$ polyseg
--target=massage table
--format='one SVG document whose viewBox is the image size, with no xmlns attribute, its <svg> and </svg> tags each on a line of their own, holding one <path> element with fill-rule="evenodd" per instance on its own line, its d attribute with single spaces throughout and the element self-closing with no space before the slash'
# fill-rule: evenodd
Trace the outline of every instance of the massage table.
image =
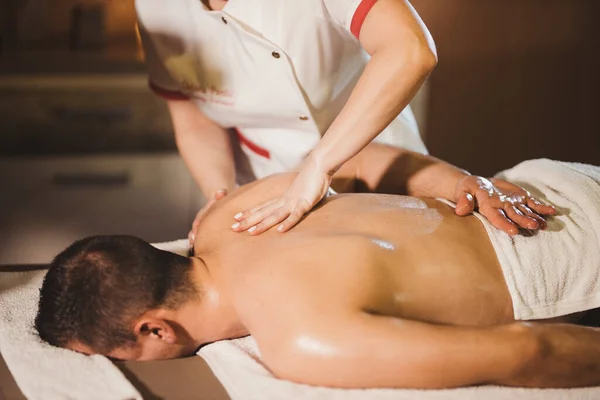
<svg viewBox="0 0 600 400">
<path fill-rule="evenodd" d="M 123 392 L 131 394 L 126 396 L 78 396 L 73 395 L 48 397 L 39 387 L 28 390 L 37 394 L 33 399 L 50 400 L 68 398 L 79 398 L 107 400 L 157 399 L 215 399 L 250 400 L 274 399 L 289 400 L 294 399 L 327 400 L 409 400 L 417 398 L 421 400 L 472 400 L 484 398 L 488 400 L 591 400 L 600 399 L 600 388 L 545 390 L 484 386 L 444 390 L 403 390 L 383 389 L 347 390 L 308 386 L 277 379 L 268 370 L 260 360 L 260 355 L 255 341 L 250 337 L 240 339 L 224 341 L 205 346 L 198 353 L 202 356 L 168 361 L 111 363 L 102 356 L 87 357 L 60 349 L 46 347 L 45 351 L 56 351 L 70 359 L 60 367 L 68 369 L 72 359 L 84 360 L 93 366 L 93 360 L 101 361 L 113 371 L 111 378 L 117 378 L 118 387 L 123 389 L 123 381 L 127 386 Z M 19 266 L 15 267 L 0 267 L 0 303 L 2 303 L 2 291 L 10 287 L 11 276 L 18 274 L 23 278 L 21 288 L 33 282 L 31 293 L 37 292 L 45 266 Z M 25 398 L 12 378 L 17 376 L 16 368 L 11 371 L 5 366 L 11 364 L 6 356 L 6 363 L 0 360 L 0 400 L 19 400 Z M 71 387 L 73 380 L 66 379 L 63 372 L 56 375 L 56 365 L 62 361 L 46 357 L 45 372 L 50 372 L 59 377 L 63 392 L 74 390 L 93 392 L 87 386 Z M 21 379 L 30 380 L 30 363 L 37 363 L 36 358 L 22 354 L 21 348 L 12 346 L 12 362 L 18 361 Z M 175 252 L 184 252 L 187 248 L 187 240 L 180 240 L 175 248 L 170 244 L 156 246 Z M 89 380 L 84 383 L 93 386 L 96 382 L 96 375 L 90 378 L 89 374 L 80 375 Z M 55 381 L 46 379 L 45 387 L 51 389 Z M 0 335 L 0 351 L 4 340 L 8 340 Z M 28 283 L 29 275 L 38 277 Z M 13 301 L 7 309 L 20 303 Z M 24 326 L 19 333 L 29 330 Z M 25 319 L 19 316 L 12 321 Z M 0 304 L 0 317 L 3 310 Z M 75 376 L 82 371 L 76 370 Z"/>
</svg>

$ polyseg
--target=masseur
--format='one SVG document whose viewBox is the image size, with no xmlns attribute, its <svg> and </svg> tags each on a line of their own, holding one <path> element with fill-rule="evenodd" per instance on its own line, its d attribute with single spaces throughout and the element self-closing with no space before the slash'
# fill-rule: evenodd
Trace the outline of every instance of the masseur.
<svg viewBox="0 0 600 400">
<path fill-rule="evenodd" d="M 374 139 L 418 153 L 427 152 L 408 104 L 437 63 L 435 48 L 430 33 L 407 0 L 230 0 L 182 0 L 166 3 L 161 0 L 136 0 L 138 19 L 148 64 L 150 87 L 167 99 L 179 149 L 191 173 L 207 198 L 221 198 L 238 183 L 297 168 L 300 172 L 285 191 L 261 204 L 250 205 L 249 210 L 234 213 L 239 221 L 233 229 L 258 234 L 275 225 L 286 232 L 324 196 L 335 172 Z M 458 202 L 465 215 L 477 207 L 498 228 L 516 235 L 519 226 L 534 229 L 540 227 L 533 220 L 524 226 L 511 216 L 531 215 L 523 198 L 511 198 L 510 194 L 520 190 L 513 185 L 504 188 L 507 194 L 487 181 L 455 172 L 431 176 L 425 185 L 434 187 L 451 182 L 453 190 L 447 192 L 448 199 Z M 234 127 L 251 170 L 235 165 L 230 137 L 226 131 Z M 513 212 L 506 214 L 503 210 L 509 199 Z M 195 227 L 206 207 L 196 217 Z"/>
</svg>

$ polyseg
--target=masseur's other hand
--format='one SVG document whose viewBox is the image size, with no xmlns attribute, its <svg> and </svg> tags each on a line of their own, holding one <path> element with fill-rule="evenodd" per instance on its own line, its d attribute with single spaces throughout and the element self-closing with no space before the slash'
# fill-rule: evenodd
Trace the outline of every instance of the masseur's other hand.
<svg viewBox="0 0 600 400">
<path fill-rule="evenodd" d="M 467 215 L 477 210 L 483 215 L 497 228 L 511 235 L 519 234 L 519 227 L 531 230 L 544 229 L 548 226 L 543 216 L 550 216 L 556 213 L 554 207 L 543 204 L 531 196 L 529 192 L 514 184 L 500 179 L 488 179 L 477 176 L 467 176 L 459 181 L 454 194 L 456 205 L 455 213 L 462 216 Z"/>
<path fill-rule="evenodd" d="M 221 199 L 227 195 L 227 190 L 222 189 L 215 192 L 214 196 L 210 199 L 205 206 L 200 209 L 195 218 L 192 225 L 192 228 L 188 234 L 188 239 L 191 247 L 194 245 L 195 237 L 198 228 L 204 217 L 206 213 L 215 202 Z"/>
<path fill-rule="evenodd" d="M 262 233 L 274 226 L 280 224 L 276 229 L 280 232 L 286 232 L 298 223 L 306 213 L 312 209 L 327 193 L 332 179 L 331 175 L 323 171 L 316 165 L 307 160 L 292 184 L 282 196 L 271 199 L 252 208 L 241 212 L 234 216 L 237 221 L 231 228 L 237 232 L 247 231 L 254 235 Z"/>
</svg>

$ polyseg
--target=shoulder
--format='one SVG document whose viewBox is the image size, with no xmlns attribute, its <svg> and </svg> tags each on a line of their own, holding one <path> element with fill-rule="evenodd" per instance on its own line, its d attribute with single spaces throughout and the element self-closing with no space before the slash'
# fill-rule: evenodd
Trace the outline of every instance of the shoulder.
<svg viewBox="0 0 600 400">
<path fill-rule="evenodd" d="M 246 236 L 246 240 L 241 241 L 229 250 L 228 254 L 224 255 L 231 270 L 228 275 L 229 286 L 236 303 L 253 315 L 277 315 L 278 319 L 291 315 L 298 316 L 318 307 L 325 299 L 327 293 L 323 288 L 325 281 L 319 272 L 320 261 L 318 257 L 311 257 L 307 254 L 311 250 L 304 241 L 292 239 L 293 232 L 283 237 L 279 233 L 271 235 L 267 233 L 256 237 Z"/>
<path fill-rule="evenodd" d="M 219 204 L 225 207 L 229 207 L 240 208 L 236 212 L 249 208 L 274 197 L 282 194 L 286 190 L 297 175 L 297 172 L 286 172 L 284 173 L 277 173 L 241 186 L 228 195 Z"/>
<path fill-rule="evenodd" d="M 326 312 L 337 313 L 345 309 L 357 309 L 363 295 L 360 291 L 363 274 L 357 274 L 350 261 L 339 257 L 335 259 L 340 262 L 333 263 L 333 259 L 341 250 L 332 255 L 327 249 L 331 248 L 327 239 L 289 232 L 283 236 L 277 232 L 271 236 L 259 237 L 256 242 L 248 242 L 231 249 L 230 253 L 238 253 L 227 264 L 234 266 L 235 271 L 230 272 L 231 292 L 237 304 L 244 310 L 244 314 L 263 321 L 265 319 L 292 324 L 305 323 L 307 318 L 313 319 L 315 315 L 321 315 Z M 354 294 L 348 295 L 349 291 Z"/>
</svg>

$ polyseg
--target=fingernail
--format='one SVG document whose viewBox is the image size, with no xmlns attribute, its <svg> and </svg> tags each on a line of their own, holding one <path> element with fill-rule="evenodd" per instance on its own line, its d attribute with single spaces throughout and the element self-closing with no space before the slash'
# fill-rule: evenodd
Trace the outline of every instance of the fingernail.
<svg viewBox="0 0 600 400">
<path fill-rule="evenodd" d="M 243 215 L 243 213 L 241 212 L 237 214 L 234 216 L 234 219 L 239 220 Z"/>
<path fill-rule="evenodd" d="M 539 224 L 538 223 L 534 221 L 535 222 L 530 222 L 529 225 L 529 229 L 535 229 L 539 228 Z"/>
<path fill-rule="evenodd" d="M 284 225 L 282 224 L 278 226 L 277 231 L 281 232 L 284 228 Z"/>
<path fill-rule="evenodd" d="M 236 223 L 235 223 L 230 227 L 233 229 L 237 229 L 240 225 L 240 223 L 238 222 Z"/>
<path fill-rule="evenodd" d="M 195 235 L 193 234 L 191 236 L 190 234 L 190 239 L 193 243 L 195 240 Z"/>
<path fill-rule="evenodd" d="M 251 233 L 255 231 L 256 230 L 256 226 L 254 226 L 250 228 L 249 227 L 248 232 L 249 232 Z"/>
</svg>

